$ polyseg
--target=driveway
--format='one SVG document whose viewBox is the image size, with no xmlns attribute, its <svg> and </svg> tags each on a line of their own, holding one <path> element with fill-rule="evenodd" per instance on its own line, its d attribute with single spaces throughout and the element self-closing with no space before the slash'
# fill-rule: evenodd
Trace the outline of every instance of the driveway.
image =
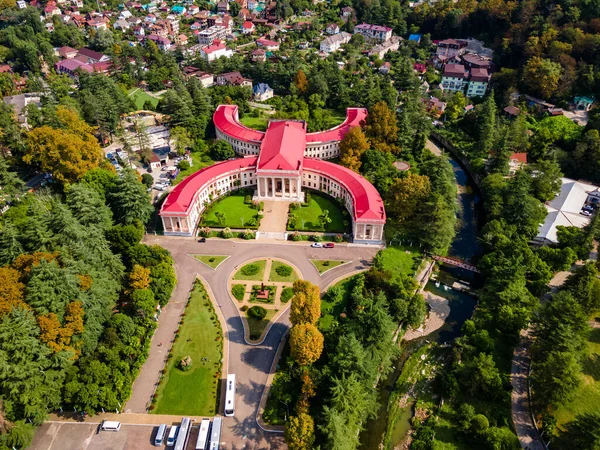
<svg viewBox="0 0 600 450">
<path fill-rule="evenodd" d="M 309 243 L 270 244 L 259 241 L 249 241 L 209 239 L 205 244 L 198 243 L 194 238 L 179 237 L 147 236 L 143 242 L 150 244 L 158 244 L 171 251 L 175 264 L 178 281 L 171 299 L 161 315 L 152 343 L 149 356 L 133 386 L 133 393 L 125 408 L 125 412 L 144 413 L 155 388 L 168 351 L 168 344 L 160 347 L 158 343 L 171 343 L 188 295 L 198 274 L 208 283 L 226 323 L 228 339 L 225 350 L 227 372 L 236 374 L 237 382 L 236 414 L 234 418 L 225 418 L 223 428 L 223 449 L 259 448 L 286 448 L 282 435 L 263 431 L 255 421 L 260 401 L 279 343 L 289 327 L 289 311 L 285 312 L 271 328 L 263 342 L 257 346 L 245 343 L 243 325 L 236 306 L 230 296 L 227 287 L 227 282 L 233 271 L 249 259 L 272 257 L 287 260 L 298 268 L 303 279 L 310 281 L 323 289 L 337 278 L 368 267 L 379 248 L 338 245 L 333 249 L 311 248 Z M 340 259 L 352 262 L 335 268 L 321 275 L 308 259 Z M 188 254 L 230 255 L 215 271 L 194 259 Z"/>
</svg>

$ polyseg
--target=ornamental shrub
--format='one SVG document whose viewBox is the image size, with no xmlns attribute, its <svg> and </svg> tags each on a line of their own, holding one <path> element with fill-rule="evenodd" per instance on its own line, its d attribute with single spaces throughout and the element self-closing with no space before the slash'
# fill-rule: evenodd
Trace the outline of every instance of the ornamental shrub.
<svg viewBox="0 0 600 450">
<path fill-rule="evenodd" d="M 231 238 L 233 237 L 233 233 L 232 233 L 230 228 L 228 227 L 226 227 L 219 233 L 220 237 L 227 239 Z"/>
<path fill-rule="evenodd" d="M 178 368 L 183 371 L 188 371 L 193 367 L 192 362 L 191 356 L 187 356 L 183 358 L 178 362 Z"/>
<path fill-rule="evenodd" d="M 296 232 L 293 232 L 291 236 L 292 241 L 301 241 L 302 239 L 302 235 L 300 233 Z"/>
<path fill-rule="evenodd" d="M 250 264 L 243 266 L 241 270 L 242 275 L 247 276 L 251 276 L 255 275 L 259 272 L 260 268 L 257 264 Z"/>
<path fill-rule="evenodd" d="M 246 240 L 256 239 L 255 238 L 255 233 L 251 230 L 247 229 L 241 233 L 241 237 Z"/>
<path fill-rule="evenodd" d="M 246 312 L 248 310 L 248 306 L 246 305 L 244 305 L 240 308 L 242 312 Z"/>
<path fill-rule="evenodd" d="M 245 285 L 240 284 L 236 284 L 232 286 L 232 293 L 235 298 L 239 301 L 242 301 L 244 297 L 245 291 Z"/>
<path fill-rule="evenodd" d="M 202 237 L 209 237 L 211 230 L 209 227 L 203 227 L 199 229 L 199 235 Z"/>
<path fill-rule="evenodd" d="M 289 266 L 285 265 L 281 265 L 276 268 L 276 272 L 279 276 L 286 277 L 290 276 L 292 273 L 292 268 Z"/>
<path fill-rule="evenodd" d="M 297 224 L 297 217 L 293 215 L 290 215 L 288 219 L 288 229 L 295 229 Z"/>
<path fill-rule="evenodd" d="M 319 233 L 317 233 L 311 236 L 311 240 L 315 242 L 321 242 L 323 240 L 323 236 Z"/>
<path fill-rule="evenodd" d="M 343 235 L 341 234 L 336 234 L 334 238 L 335 242 L 338 243 L 339 243 L 343 242 Z"/>
<path fill-rule="evenodd" d="M 266 315 L 268 311 L 264 308 L 260 306 L 254 306 L 249 309 L 248 310 L 248 315 L 255 318 L 259 319 L 263 319 Z"/>
<path fill-rule="evenodd" d="M 304 206 L 308 206 L 308 205 L 311 201 L 311 194 L 310 192 L 306 192 L 305 195 L 305 202 Z"/>
<path fill-rule="evenodd" d="M 250 195 L 246 195 L 244 201 L 245 204 L 250 204 L 252 203 L 252 199 Z"/>
<path fill-rule="evenodd" d="M 189 161 L 185 160 L 183 160 L 178 163 L 178 168 L 182 171 L 188 170 L 191 167 Z"/>
</svg>

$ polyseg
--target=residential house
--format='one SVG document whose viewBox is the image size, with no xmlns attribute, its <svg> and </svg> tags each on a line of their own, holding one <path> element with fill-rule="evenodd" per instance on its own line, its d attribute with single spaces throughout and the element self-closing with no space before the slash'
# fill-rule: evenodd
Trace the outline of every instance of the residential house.
<svg viewBox="0 0 600 450">
<path fill-rule="evenodd" d="M 413 66 L 414 71 L 419 74 L 423 74 L 426 73 L 427 69 L 427 67 L 425 64 L 419 63 L 414 63 Z"/>
<path fill-rule="evenodd" d="M 250 21 L 246 20 L 241 26 L 243 35 L 244 34 L 250 34 L 254 33 L 256 28 L 254 24 Z"/>
<path fill-rule="evenodd" d="M 527 152 L 513 152 L 509 159 L 509 174 L 514 175 L 519 169 L 527 164 Z"/>
<path fill-rule="evenodd" d="M 379 68 L 379 72 L 383 74 L 388 74 L 391 68 L 391 64 L 390 62 L 386 62 L 381 66 Z"/>
<path fill-rule="evenodd" d="M 184 34 L 180 34 L 176 36 L 174 40 L 176 45 L 181 46 L 187 46 L 188 42 L 188 37 Z"/>
<path fill-rule="evenodd" d="M 226 85 L 248 87 L 252 87 L 252 79 L 244 78 L 239 71 L 234 71 L 236 72 L 231 72 L 217 75 L 216 82 L 217 85 L 225 86 Z"/>
<path fill-rule="evenodd" d="M 133 31 L 135 36 L 142 37 L 146 36 L 145 35 L 145 30 L 142 26 L 138 25 L 134 26 L 133 27 Z"/>
<path fill-rule="evenodd" d="M 84 48 L 79 49 L 77 56 L 85 57 L 89 63 L 102 62 L 109 61 L 111 58 L 99 52 L 84 47 Z"/>
<path fill-rule="evenodd" d="M 483 68 L 472 68 L 470 71 L 469 80 L 467 88 L 467 96 L 472 97 L 478 96 L 482 96 L 486 94 L 491 77 L 487 69 Z"/>
<path fill-rule="evenodd" d="M 200 12 L 200 10 L 199 6 L 195 5 L 191 4 L 193 5 L 188 6 L 187 13 L 188 11 L 188 14 L 192 15 L 192 16 Z"/>
<path fill-rule="evenodd" d="M 56 51 L 56 54 L 60 57 L 64 59 L 71 59 L 76 57 L 78 53 L 78 50 L 68 46 L 63 46 Z"/>
<path fill-rule="evenodd" d="M 107 18 L 103 17 L 95 17 L 87 21 L 87 26 L 97 31 L 103 29 L 101 30 L 106 30 L 108 29 L 109 21 Z"/>
<path fill-rule="evenodd" d="M 262 49 L 256 49 L 251 52 L 253 62 L 265 62 L 266 60 L 266 50 Z"/>
<path fill-rule="evenodd" d="M 476 68 L 485 69 L 491 72 L 494 68 L 491 58 L 484 57 L 477 54 L 471 53 L 465 53 L 459 56 L 460 62 L 462 64 L 466 67 L 470 69 Z"/>
<path fill-rule="evenodd" d="M 447 40 L 438 41 L 437 44 L 436 55 L 437 59 L 443 62 L 450 60 L 450 59 L 458 56 L 464 52 L 467 46 L 467 42 L 459 40 L 453 39 L 445 39 Z"/>
<path fill-rule="evenodd" d="M 520 113 L 520 108 L 511 105 L 504 108 L 503 110 L 509 118 L 513 118 L 517 117 Z"/>
<path fill-rule="evenodd" d="M 212 45 L 215 40 L 220 40 L 224 38 L 228 32 L 226 28 L 221 26 L 213 26 L 201 31 L 198 35 L 198 43 L 207 46 Z"/>
<path fill-rule="evenodd" d="M 199 30 L 203 28 L 203 26 L 198 22 L 194 22 L 190 27 L 191 30 Z"/>
<path fill-rule="evenodd" d="M 181 15 L 185 14 L 186 13 L 186 9 L 184 6 L 180 5 L 174 5 L 171 9 L 171 10 L 174 14 Z"/>
<path fill-rule="evenodd" d="M 187 81 L 191 78 L 197 78 L 200 82 L 203 87 L 206 88 L 214 85 L 214 75 L 209 73 L 204 72 L 197 68 L 192 66 L 188 66 L 183 68 L 183 73 Z"/>
<path fill-rule="evenodd" d="M 269 85 L 265 83 L 261 83 L 253 87 L 254 100 L 260 102 L 265 101 L 273 97 L 274 93 L 273 89 L 269 87 Z"/>
<path fill-rule="evenodd" d="M 463 65 L 457 64 L 446 64 L 443 71 L 441 86 L 444 91 L 463 92 L 468 79 L 469 73 Z"/>
<path fill-rule="evenodd" d="M 366 39 L 371 39 L 382 42 L 389 40 L 392 36 L 392 28 L 384 26 L 363 23 L 354 27 L 354 32 L 363 35 Z"/>
<path fill-rule="evenodd" d="M 149 23 L 155 23 L 157 20 L 157 18 L 155 14 L 151 13 L 145 17 L 144 22 Z"/>
<path fill-rule="evenodd" d="M 576 96 L 573 100 L 572 105 L 572 109 L 576 110 L 577 111 L 589 111 L 593 105 L 595 100 L 593 97 L 583 96 Z"/>
<path fill-rule="evenodd" d="M 55 15 L 59 15 L 63 13 L 53 0 L 50 0 L 44 8 L 44 14 L 46 19 L 48 19 Z"/>
<path fill-rule="evenodd" d="M 261 38 L 256 41 L 257 46 L 265 48 L 268 51 L 278 51 L 280 47 L 280 43 L 265 38 Z"/>
<path fill-rule="evenodd" d="M 410 34 L 408 40 L 408 41 L 412 42 L 416 42 L 417 45 L 420 44 L 420 43 L 422 39 L 422 35 L 420 34 Z"/>
<path fill-rule="evenodd" d="M 17 7 L 20 9 L 25 9 L 27 6 L 26 2 L 23 0 L 18 0 L 17 3 Z"/>
<path fill-rule="evenodd" d="M 172 45 L 171 41 L 167 38 L 162 36 L 155 35 L 151 35 L 146 38 L 147 39 L 154 42 L 161 51 L 166 51 L 170 50 Z"/>
<path fill-rule="evenodd" d="M 341 17 L 346 19 L 349 18 L 353 17 L 354 13 L 354 9 L 351 7 L 343 7 L 341 10 Z"/>
<path fill-rule="evenodd" d="M 41 107 L 41 100 L 42 94 L 38 93 L 24 93 L 26 94 L 21 94 L 9 96 L 3 98 L 4 103 L 13 107 L 18 121 L 22 126 L 27 126 L 27 116 L 24 111 L 26 106 L 32 103 L 35 104 L 39 107 Z"/>
<path fill-rule="evenodd" d="M 340 34 L 340 29 L 338 25 L 336 24 L 331 24 L 327 26 L 325 32 L 330 35 Z"/>
<path fill-rule="evenodd" d="M 376 56 L 382 59 L 388 52 L 392 51 L 396 51 L 399 49 L 402 38 L 398 36 L 392 36 L 392 38 L 374 46 L 368 53 L 369 56 Z"/>
<path fill-rule="evenodd" d="M 425 103 L 427 112 L 436 117 L 440 117 L 444 112 L 446 108 L 447 104 L 439 100 L 438 98 L 431 96 Z"/>
<path fill-rule="evenodd" d="M 233 50 L 227 49 L 226 45 L 219 40 L 214 40 L 212 44 L 208 46 L 202 47 L 201 52 L 201 57 L 209 62 L 213 61 L 221 57 L 230 58 L 233 54 Z"/>
<path fill-rule="evenodd" d="M 298 49 L 304 49 L 302 50 L 308 49 L 310 45 L 308 41 L 301 41 L 303 42 L 299 42 L 297 46 Z"/>
<path fill-rule="evenodd" d="M 224 14 L 228 12 L 229 10 L 229 5 L 228 1 L 217 2 L 217 12 L 220 14 Z"/>
<path fill-rule="evenodd" d="M 121 11 L 119 18 L 122 19 L 126 20 L 132 17 L 132 13 L 128 10 L 125 10 Z"/>
<path fill-rule="evenodd" d="M 344 32 L 329 37 L 320 42 L 320 51 L 325 53 L 329 53 L 336 52 L 341 46 L 341 45 L 345 44 L 349 42 L 352 36 L 350 33 Z"/>
<path fill-rule="evenodd" d="M 113 28 L 116 29 L 120 29 L 124 31 L 126 31 L 130 28 L 130 24 L 127 20 L 123 19 L 119 19 L 113 24 Z"/>
</svg>

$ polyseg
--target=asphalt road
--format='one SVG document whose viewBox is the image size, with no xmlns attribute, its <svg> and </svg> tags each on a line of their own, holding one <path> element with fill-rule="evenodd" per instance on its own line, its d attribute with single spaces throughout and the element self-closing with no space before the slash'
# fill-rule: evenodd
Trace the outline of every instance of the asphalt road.
<svg viewBox="0 0 600 450">
<path fill-rule="evenodd" d="M 188 294 L 197 275 L 203 277 L 210 287 L 227 325 L 226 362 L 227 372 L 236 374 L 237 386 L 236 413 L 234 418 L 224 418 L 222 440 L 224 449 L 285 448 L 282 434 L 263 431 L 257 424 L 256 417 L 262 393 L 278 346 L 289 325 L 289 311 L 285 312 L 273 326 L 260 345 L 252 345 L 245 342 L 243 324 L 237 308 L 227 289 L 227 282 L 232 273 L 249 259 L 271 257 L 286 260 L 296 266 L 304 279 L 310 281 L 323 289 L 340 276 L 368 267 L 378 248 L 337 245 L 334 249 L 311 248 L 309 243 L 264 243 L 256 240 L 251 242 L 212 239 L 203 244 L 192 238 L 178 237 L 148 236 L 144 242 L 148 244 L 158 244 L 170 250 L 174 259 L 178 282 L 171 300 L 161 315 L 148 358 L 134 384 L 132 396 L 125 408 L 126 412 L 143 413 L 154 390 L 168 347 L 158 346 L 158 342 L 169 342 L 174 334 Z M 332 269 L 321 276 L 309 259 L 339 259 L 352 262 Z M 230 255 L 215 271 L 192 258 L 190 254 Z"/>
</svg>

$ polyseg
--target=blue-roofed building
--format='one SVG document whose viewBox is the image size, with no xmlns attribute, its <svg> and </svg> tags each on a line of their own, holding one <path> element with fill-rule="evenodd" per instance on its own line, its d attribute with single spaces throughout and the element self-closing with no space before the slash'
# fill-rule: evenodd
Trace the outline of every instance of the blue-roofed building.
<svg viewBox="0 0 600 450">
<path fill-rule="evenodd" d="M 576 96 L 573 101 L 573 105 L 575 110 L 580 111 L 589 111 L 591 108 L 595 100 L 594 97 L 582 96 Z"/>
<path fill-rule="evenodd" d="M 260 102 L 265 101 L 273 97 L 274 93 L 273 89 L 269 85 L 265 83 L 260 83 L 254 86 L 253 88 L 254 100 Z"/>
<path fill-rule="evenodd" d="M 410 34 L 408 39 L 409 41 L 413 41 L 417 43 L 418 44 L 420 44 L 422 37 L 422 35 L 420 34 Z"/>
<path fill-rule="evenodd" d="M 180 15 L 185 13 L 186 12 L 186 8 L 184 6 L 180 5 L 174 5 L 171 10 L 173 13 L 178 14 Z"/>
</svg>

